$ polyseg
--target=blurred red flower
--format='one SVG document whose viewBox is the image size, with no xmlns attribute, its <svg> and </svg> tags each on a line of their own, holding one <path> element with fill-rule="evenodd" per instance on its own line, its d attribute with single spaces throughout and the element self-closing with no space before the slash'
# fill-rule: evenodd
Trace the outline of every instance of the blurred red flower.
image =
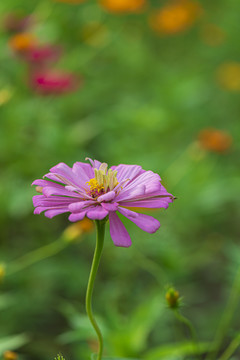
<svg viewBox="0 0 240 360">
<path fill-rule="evenodd" d="M 38 93 L 44 95 L 59 95 L 75 91 L 79 86 L 80 81 L 77 79 L 76 75 L 57 70 L 53 70 L 47 69 L 48 70 L 34 71 L 30 76 L 30 86 Z"/>
</svg>

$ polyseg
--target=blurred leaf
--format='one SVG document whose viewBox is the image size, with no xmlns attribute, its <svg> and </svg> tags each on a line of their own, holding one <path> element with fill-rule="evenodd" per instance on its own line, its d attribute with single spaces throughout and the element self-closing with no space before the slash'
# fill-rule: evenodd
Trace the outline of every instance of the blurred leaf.
<svg viewBox="0 0 240 360">
<path fill-rule="evenodd" d="M 179 355 L 183 359 L 185 356 L 192 355 L 201 354 L 206 352 L 209 351 L 210 347 L 211 347 L 211 343 L 200 343 L 197 345 L 191 342 L 187 342 L 183 343 L 174 343 L 157 347 L 144 354 L 144 360 L 148 360 L 169 359 L 174 359 L 174 355 L 175 356 L 179 359 Z"/>
<path fill-rule="evenodd" d="M 0 354 L 2 354 L 9 349 L 14 350 L 24 345 L 29 341 L 28 336 L 23 333 L 24 334 L 14 335 L 13 335 L 3 338 L 0 339 Z"/>
<path fill-rule="evenodd" d="M 0 296 L 0 311 L 5 309 L 6 308 L 7 308 L 13 304 L 14 302 L 15 304 L 15 300 L 13 296 L 14 295 L 8 294 L 3 294 L 1 295 Z"/>
<path fill-rule="evenodd" d="M 135 358 L 130 358 L 114 357 L 102 357 L 102 360 L 140 360 Z M 96 360 L 97 358 L 97 353 L 96 355 L 95 353 L 91 355 L 91 360 Z"/>
<path fill-rule="evenodd" d="M 113 331 L 109 335 L 109 342 L 113 345 L 116 352 L 121 354 L 130 351 L 135 353 L 139 353 L 145 348 L 148 335 L 158 320 L 164 308 L 163 302 L 161 303 L 159 294 L 155 295 L 152 295 L 144 302 L 138 306 L 135 310 L 129 317 L 127 323 L 119 324 L 120 328 Z"/>
</svg>

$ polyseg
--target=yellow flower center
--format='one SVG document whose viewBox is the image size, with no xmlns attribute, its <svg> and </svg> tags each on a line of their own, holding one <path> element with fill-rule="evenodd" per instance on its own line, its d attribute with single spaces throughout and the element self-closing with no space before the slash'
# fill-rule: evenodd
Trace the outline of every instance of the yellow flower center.
<svg viewBox="0 0 240 360">
<path fill-rule="evenodd" d="M 99 192 L 105 188 L 97 182 L 96 178 L 93 178 L 89 180 L 90 181 L 85 184 L 88 184 L 90 187 L 90 191 L 95 191 L 95 190 Z"/>
<path fill-rule="evenodd" d="M 118 185 L 117 174 L 117 170 L 113 171 L 112 169 L 107 169 L 108 165 L 106 163 L 102 163 L 99 169 L 94 168 L 95 177 L 89 180 L 86 184 L 89 185 L 90 189 L 90 195 L 95 198 L 109 191 L 111 191 Z"/>
</svg>

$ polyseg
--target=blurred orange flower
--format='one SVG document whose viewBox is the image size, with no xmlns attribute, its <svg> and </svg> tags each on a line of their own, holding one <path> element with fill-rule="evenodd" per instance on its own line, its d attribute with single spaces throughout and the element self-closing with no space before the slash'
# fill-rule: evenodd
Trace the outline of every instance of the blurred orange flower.
<svg viewBox="0 0 240 360">
<path fill-rule="evenodd" d="M 214 152 L 222 153 L 226 151 L 231 147 L 232 143 L 232 139 L 231 135 L 230 135 L 224 131 L 212 128 L 208 128 L 203 130 L 199 133 L 198 139 L 200 145 L 203 149 Z"/>
<path fill-rule="evenodd" d="M 220 66 L 217 71 L 217 80 L 221 87 L 226 90 L 233 91 L 240 91 L 240 62 L 230 62 L 220 65 Z"/>
<path fill-rule="evenodd" d="M 17 360 L 18 356 L 17 353 L 16 353 L 12 351 L 7 350 L 7 352 L 6 350 L 3 354 L 3 359 L 6 360 Z"/>
<path fill-rule="evenodd" d="M 100 5 L 105 9 L 113 13 L 131 13 L 138 12 L 142 9 L 146 2 L 144 1 L 146 0 L 100 0 Z"/>
<path fill-rule="evenodd" d="M 194 1 L 188 0 L 179 0 L 168 4 L 163 7 L 155 12 L 150 18 L 150 25 L 156 32 L 167 35 L 175 34 L 184 31 L 192 25 L 202 12 L 202 9 L 199 3 Z"/>
<path fill-rule="evenodd" d="M 94 227 L 94 225 L 93 221 L 89 219 L 86 216 L 84 219 L 79 222 L 79 224 L 81 228 L 83 231 L 84 232 L 89 232 L 93 231 Z"/>
<path fill-rule="evenodd" d="M 226 37 L 226 35 L 224 31 L 221 28 L 214 24 L 205 24 L 202 28 L 200 32 L 200 36 L 204 43 L 210 46 L 217 46 L 221 45 L 224 41 Z"/>
<path fill-rule="evenodd" d="M 37 44 L 37 40 L 35 36 L 30 33 L 19 33 L 10 38 L 9 44 L 12 49 L 17 52 L 23 52 L 27 51 L 32 48 Z"/>
</svg>

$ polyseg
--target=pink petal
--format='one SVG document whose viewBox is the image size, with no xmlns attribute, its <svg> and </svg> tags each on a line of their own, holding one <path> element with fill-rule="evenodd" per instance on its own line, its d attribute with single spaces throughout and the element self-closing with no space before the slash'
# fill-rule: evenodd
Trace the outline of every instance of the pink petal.
<svg viewBox="0 0 240 360">
<path fill-rule="evenodd" d="M 87 211 L 83 211 L 77 214 L 69 214 L 71 215 L 67 218 L 72 222 L 74 222 L 82 220 L 85 216 L 86 212 Z"/>
<path fill-rule="evenodd" d="M 96 201 L 80 201 L 82 202 L 71 203 L 68 208 L 69 208 L 69 209 L 72 213 L 76 213 L 80 212 L 83 208 L 87 208 L 89 206 L 96 203 L 94 202 Z"/>
<path fill-rule="evenodd" d="M 145 172 L 136 177 L 132 182 L 127 185 L 127 186 L 131 187 L 144 184 L 146 187 L 147 192 L 152 192 L 158 190 L 160 190 L 161 185 L 160 181 L 160 177 L 158 174 L 154 173 L 151 171 L 145 171 Z"/>
<path fill-rule="evenodd" d="M 64 163 L 60 163 L 56 165 L 50 169 L 51 174 L 52 173 L 61 175 L 68 178 L 72 178 L 73 176 L 72 170 L 69 166 Z"/>
<path fill-rule="evenodd" d="M 87 211 L 87 216 L 89 219 L 96 220 L 101 220 L 107 216 L 108 215 L 108 211 L 106 211 L 103 207 L 99 206 L 97 206 L 92 209 Z"/>
<path fill-rule="evenodd" d="M 92 160 L 91 158 L 87 158 L 84 160 L 88 160 L 91 164 L 93 168 L 99 169 L 99 167 L 100 167 L 102 163 L 97 160 Z"/>
<path fill-rule="evenodd" d="M 44 186 L 42 192 L 46 197 L 50 197 L 51 195 L 55 195 L 66 196 L 78 198 L 80 197 L 79 194 L 76 193 L 71 191 L 65 190 L 65 189 L 62 185 L 61 188 L 53 186 Z"/>
<path fill-rule="evenodd" d="M 45 211 L 44 215 L 49 218 L 51 218 L 55 216 L 69 211 L 66 207 L 65 209 L 53 209 Z"/>
<path fill-rule="evenodd" d="M 74 185 L 77 187 L 81 187 L 82 183 L 81 182 L 81 178 L 75 175 L 77 174 L 73 173 L 72 169 L 64 163 L 60 163 L 50 169 L 50 173 L 51 173 L 59 180 L 56 180 L 65 183 L 63 184 L 70 185 Z M 49 174 L 45 175 L 49 177 Z"/>
<path fill-rule="evenodd" d="M 121 191 L 117 197 L 116 196 L 116 200 L 119 202 L 120 201 L 131 199 L 137 198 L 136 197 L 144 195 L 146 190 L 146 186 L 144 185 L 137 185 L 139 186 L 132 187 L 128 190 L 127 191 L 127 187 L 125 191 Z"/>
<path fill-rule="evenodd" d="M 48 185 L 50 186 L 54 184 L 53 182 L 41 179 L 36 179 L 38 180 L 33 181 L 31 185 L 44 186 L 48 186 Z M 56 185 L 61 186 L 61 185 L 56 184 Z"/>
<path fill-rule="evenodd" d="M 119 205 L 126 207 L 132 207 L 153 208 L 151 209 L 158 208 L 163 208 L 167 209 L 169 205 L 170 201 L 171 202 L 173 201 L 169 198 L 154 198 L 152 199 L 145 199 L 141 200 L 129 201 L 128 200 L 119 202 Z"/>
<path fill-rule="evenodd" d="M 65 210 L 62 212 L 67 212 L 69 211 L 68 208 L 61 205 L 62 206 L 49 207 L 39 206 L 34 209 L 34 214 L 39 214 L 44 211 L 53 210 L 62 210 L 60 211 Z"/>
<path fill-rule="evenodd" d="M 94 172 L 92 166 L 89 164 L 87 163 L 77 162 L 73 164 L 73 173 L 77 175 L 80 180 L 81 178 L 82 183 L 85 185 L 87 181 L 94 177 Z"/>
<path fill-rule="evenodd" d="M 59 182 L 63 184 L 64 184 L 64 181 L 58 178 L 55 174 L 49 173 L 48 173 L 45 175 L 43 176 L 46 177 L 50 179 L 51 180 Z"/>
<path fill-rule="evenodd" d="M 48 198 L 43 195 L 36 195 L 32 197 L 34 207 L 39 206 L 47 206 L 51 207 L 63 205 L 63 206 L 67 206 L 72 203 L 76 202 L 80 202 L 79 201 L 77 198 L 73 198 L 57 196 L 53 196 Z"/>
<path fill-rule="evenodd" d="M 113 241 L 116 246 L 124 247 L 128 247 L 131 246 L 131 239 L 125 227 L 122 222 L 119 218 L 115 212 L 110 212 L 109 214 L 110 230 L 110 234 Z"/>
<path fill-rule="evenodd" d="M 115 191 L 109 191 L 111 192 L 107 192 L 107 193 L 102 195 L 97 198 L 98 202 L 107 201 L 107 202 L 112 200 L 114 199 L 116 195 Z"/>
<path fill-rule="evenodd" d="M 140 175 L 142 171 L 144 171 L 141 166 L 135 165 L 131 165 L 119 164 L 121 165 L 111 167 L 111 169 L 112 169 L 117 171 L 117 176 L 118 182 L 120 182 L 127 179 L 133 180 L 136 176 Z"/>
<path fill-rule="evenodd" d="M 110 211 L 116 211 L 118 208 L 118 203 L 114 202 L 115 203 L 106 203 L 102 202 L 101 205 L 105 210 Z"/>
<path fill-rule="evenodd" d="M 133 222 L 140 228 L 145 231 L 149 233 L 153 233 L 157 231 L 159 229 L 160 225 L 159 221 L 151 216 L 146 215 L 142 214 L 139 214 L 128 209 L 126 209 L 119 207 L 118 210 L 121 213 L 126 217 Z"/>
</svg>

